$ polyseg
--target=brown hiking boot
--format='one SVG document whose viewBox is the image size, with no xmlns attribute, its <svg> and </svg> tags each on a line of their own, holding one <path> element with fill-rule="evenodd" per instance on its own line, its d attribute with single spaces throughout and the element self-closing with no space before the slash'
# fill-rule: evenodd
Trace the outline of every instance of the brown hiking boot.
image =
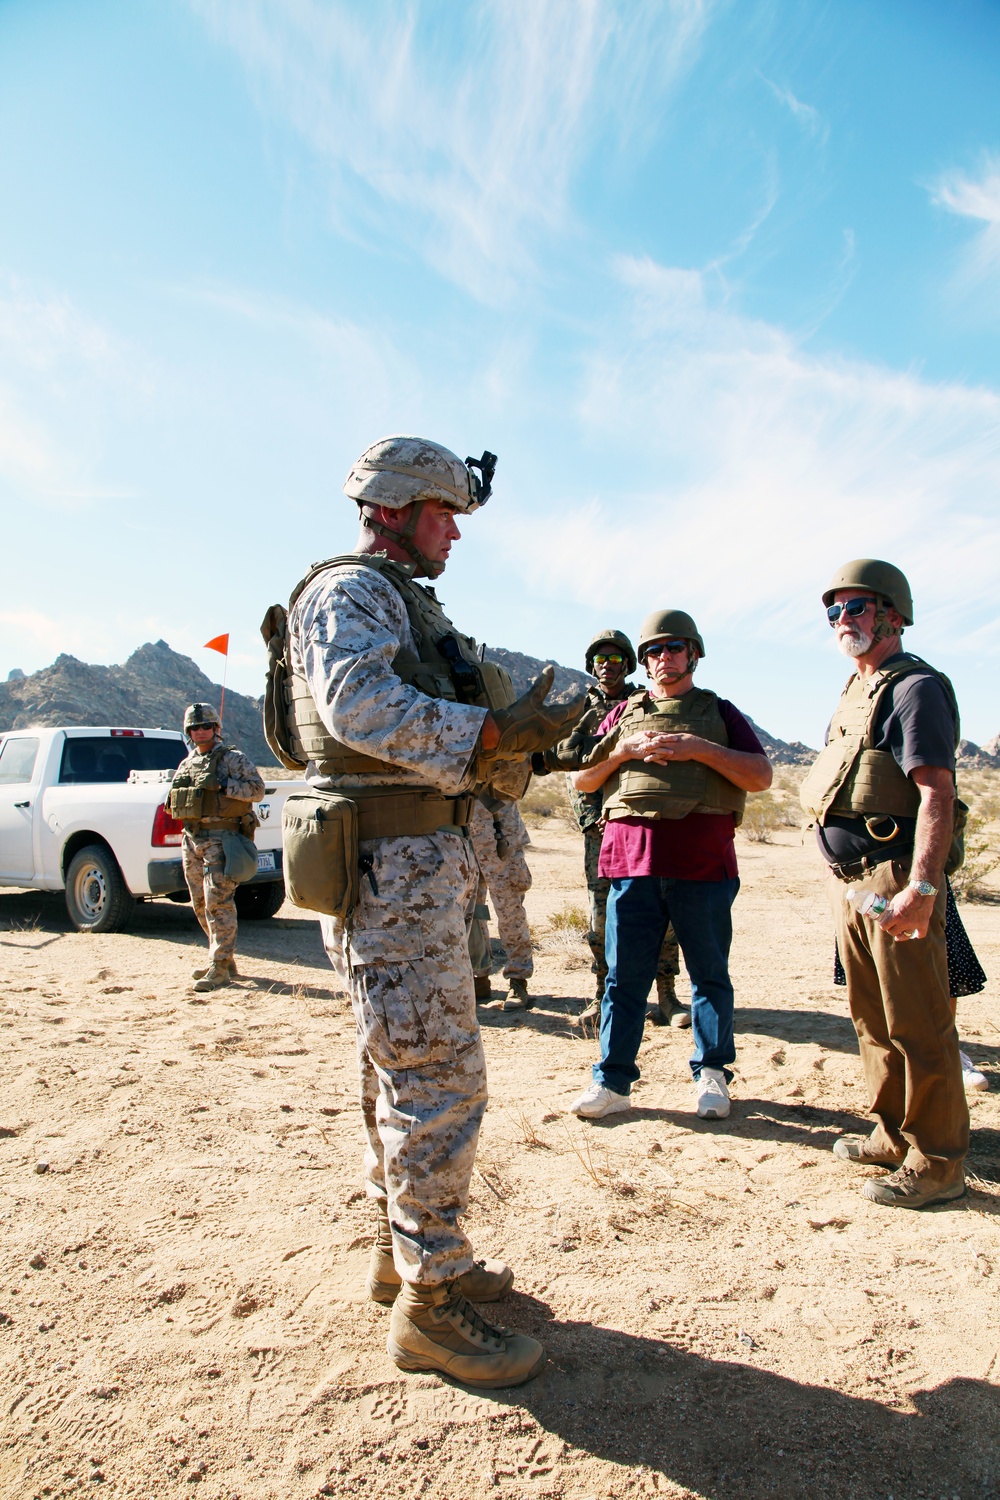
<svg viewBox="0 0 1000 1500">
<path fill-rule="evenodd" d="M 491 977 L 488 975 L 474 975 L 475 998 L 477 1002 L 484 1001 L 489 1001 L 492 997 L 492 992 Z"/>
<path fill-rule="evenodd" d="M 538 1374 L 547 1359 L 542 1345 L 532 1338 L 494 1327 L 485 1321 L 462 1294 L 456 1281 L 435 1286 L 404 1285 L 394 1304 L 387 1343 L 388 1354 L 402 1371 L 435 1371 L 467 1386 L 490 1389 L 518 1385 Z"/>
<path fill-rule="evenodd" d="M 205 992 L 227 986 L 233 981 L 229 963 L 212 963 L 201 979 L 196 982 L 193 987 L 196 992 Z"/>
<path fill-rule="evenodd" d="M 963 1196 L 966 1190 L 964 1172 L 960 1167 L 958 1176 L 952 1182 L 943 1182 L 939 1179 L 933 1179 L 911 1168 L 902 1167 L 891 1175 L 883 1178 L 869 1180 L 864 1185 L 863 1194 L 867 1199 L 881 1205 L 913 1209 L 919 1209 L 936 1203 L 952 1201 Z"/>
<path fill-rule="evenodd" d="M 193 969 L 192 974 L 192 979 L 199 980 L 204 978 L 209 974 L 212 964 Z M 239 977 L 235 959 L 229 960 L 229 970 L 231 978 L 235 979 Z"/>
<path fill-rule="evenodd" d="M 646 1019 L 658 1026 L 670 1026 L 674 1028 L 682 1028 L 691 1026 L 691 1017 L 690 1010 L 679 1003 L 676 997 L 673 975 L 662 977 L 658 976 L 656 980 L 657 1002 L 647 1008 Z"/>
<path fill-rule="evenodd" d="M 370 1299 L 384 1305 L 393 1304 L 400 1290 L 403 1281 L 394 1267 L 390 1221 L 384 1208 L 380 1206 L 378 1212 L 376 1240 L 372 1248 L 366 1288 Z M 498 1300 L 512 1287 L 513 1271 L 501 1261 L 490 1259 L 476 1260 L 471 1269 L 458 1278 L 458 1285 L 463 1295 L 471 1302 L 489 1302 Z"/>
<path fill-rule="evenodd" d="M 529 994 L 527 987 L 527 980 L 523 978 L 512 978 L 509 982 L 508 992 L 501 1004 L 501 1009 L 505 1012 L 528 1010 L 534 1006 L 534 997 Z"/>
<path fill-rule="evenodd" d="M 888 1149 L 874 1145 L 871 1137 L 859 1135 L 844 1135 L 834 1143 L 833 1152 L 839 1159 L 849 1161 L 855 1164 L 883 1166 L 894 1170 L 901 1165 L 904 1156 L 891 1153 Z"/>
</svg>

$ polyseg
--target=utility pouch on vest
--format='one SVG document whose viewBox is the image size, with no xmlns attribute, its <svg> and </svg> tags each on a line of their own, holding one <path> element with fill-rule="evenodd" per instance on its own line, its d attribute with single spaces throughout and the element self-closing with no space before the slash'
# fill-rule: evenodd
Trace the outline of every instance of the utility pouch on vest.
<svg viewBox="0 0 1000 1500">
<path fill-rule="evenodd" d="M 291 795 L 285 803 L 282 816 L 285 884 L 288 896 L 296 906 L 345 919 L 357 904 L 360 880 L 357 806 L 351 799 L 331 791 L 316 790 Z"/>
<path fill-rule="evenodd" d="M 954 826 L 953 837 L 944 868 L 945 875 L 950 877 L 965 861 L 965 836 L 970 810 L 967 804 L 957 796 L 954 803 Z"/>
<path fill-rule="evenodd" d="M 256 876 L 258 869 L 257 850 L 253 840 L 237 832 L 223 831 L 220 836 L 225 858 L 224 872 L 226 877 L 240 884 L 248 882 Z"/>
<path fill-rule="evenodd" d="M 288 770 L 304 770 L 307 762 L 295 757 L 288 728 L 286 705 L 288 700 L 286 653 L 287 637 L 287 611 L 277 603 L 269 608 L 261 625 L 261 634 L 267 646 L 268 660 L 263 705 L 263 725 L 266 742 L 281 764 Z"/>
<path fill-rule="evenodd" d="M 202 809 L 204 797 L 204 788 L 197 786 L 173 786 L 166 800 L 169 813 L 173 818 L 184 821 L 202 818 Z"/>
</svg>

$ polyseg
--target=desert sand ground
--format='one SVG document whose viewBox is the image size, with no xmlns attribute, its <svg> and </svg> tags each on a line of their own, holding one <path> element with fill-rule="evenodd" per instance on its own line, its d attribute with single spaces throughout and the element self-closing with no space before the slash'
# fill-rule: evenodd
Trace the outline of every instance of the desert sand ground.
<svg viewBox="0 0 1000 1500">
<path fill-rule="evenodd" d="M 537 1009 L 524 1018 L 482 1013 L 492 1089 L 467 1224 L 479 1252 L 509 1259 L 518 1280 L 495 1318 L 544 1339 L 551 1359 L 542 1376 L 516 1391 L 472 1395 L 432 1377 L 402 1377 L 385 1354 L 387 1314 L 363 1296 L 373 1217 L 362 1191 L 352 1015 L 323 956 L 316 923 L 294 909 L 240 932 L 241 983 L 216 995 L 194 996 L 188 974 L 204 947 L 188 906 L 143 905 L 130 932 L 94 938 L 69 931 L 60 897 L 0 893 L 3 1082 L 0 1097 L 0 1492 L 6 1497 L 201 1495 L 256 1500 L 366 1494 L 435 1500 L 525 1496 L 886 1497 L 935 1500 L 1000 1495 L 1000 905 L 965 906 L 964 917 L 993 982 L 959 1010 L 965 1047 L 992 1077 L 993 1092 L 973 1097 L 972 1189 L 962 1202 L 917 1214 L 881 1209 L 859 1196 L 866 1170 L 839 1164 L 829 1149 L 840 1131 L 865 1127 L 863 1091 L 843 991 L 832 987 L 831 929 L 816 855 L 789 829 L 772 846 L 743 843 L 734 957 L 739 1054 L 731 1119 L 718 1125 L 695 1120 L 687 1064 L 690 1033 L 647 1030 L 634 1111 L 593 1126 L 564 1114 L 596 1052 L 570 1021 L 592 986 L 582 939 L 551 917 L 584 901 L 577 836 L 555 817 L 533 828 L 531 918 L 537 938 Z"/>
</svg>

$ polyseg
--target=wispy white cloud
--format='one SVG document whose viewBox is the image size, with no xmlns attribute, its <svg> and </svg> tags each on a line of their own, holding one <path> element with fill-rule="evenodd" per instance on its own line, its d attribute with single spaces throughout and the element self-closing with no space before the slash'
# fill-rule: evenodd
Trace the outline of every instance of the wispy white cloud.
<svg viewBox="0 0 1000 1500">
<path fill-rule="evenodd" d="M 623 256 L 616 267 L 631 319 L 616 318 L 589 358 L 577 419 L 595 458 L 620 451 L 623 480 L 594 486 L 589 497 L 569 496 L 532 521 L 536 565 L 511 545 L 508 564 L 532 575 L 532 583 L 580 602 L 598 596 L 625 612 L 637 596 L 660 598 L 667 578 L 671 599 L 693 601 L 713 629 L 771 642 L 819 629 L 816 599 L 830 569 L 846 557 L 888 552 L 910 573 L 926 621 L 935 609 L 946 610 L 952 641 L 981 630 L 984 616 L 993 615 L 1000 542 L 1000 396 L 988 390 L 933 383 L 863 361 L 812 357 L 784 330 L 714 305 L 711 280 L 701 274 Z M 571 548 L 566 547 L 566 513 L 574 516 Z"/>
<path fill-rule="evenodd" d="M 995 291 L 1000 293 L 1000 159 L 988 155 L 984 160 L 978 175 L 970 175 L 956 170 L 942 175 L 930 188 L 932 200 L 938 206 L 956 215 L 972 220 L 981 226 L 974 235 L 962 258 L 960 276 L 966 290 L 979 292 L 984 285 L 992 283 Z"/>
<path fill-rule="evenodd" d="M 758 74 L 776 99 L 789 110 L 796 122 L 806 131 L 825 145 L 829 137 L 829 124 L 817 109 L 801 100 L 788 88 L 780 85 L 763 74 Z"/>
<path fill-rule="evenodd" d="M 675 80 L 694 55 L 716 0 L 481 0 L 478 4 L 423 9 L 411 0 L 390 0 L 375 8 L 315 0 L 189 0 L 215 37 L 240 55 L 264 109 L 291 124 L 334 173 L 333 211 L 341 231 L 372 241 L 390 231 L 401 244 L 420 251 L 437 270 L 487 302 L 503 301 L 518 278 L 530 272 L 541 236 L 572 223 L 571 189 L 575 173 L 598 138 L 616 135 L 620 140 L 651 129 Z"/>
</svg>

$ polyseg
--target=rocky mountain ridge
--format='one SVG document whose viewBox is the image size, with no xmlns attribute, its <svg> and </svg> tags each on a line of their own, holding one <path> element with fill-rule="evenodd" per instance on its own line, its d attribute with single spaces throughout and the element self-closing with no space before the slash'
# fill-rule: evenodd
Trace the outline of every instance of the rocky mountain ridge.
<svg viewBox="0 0 1000 1500">
<path fill-rule="evenodd" d="M 104 666 L 88 664 L 62 653 L 52 665 L 28 676 L 16 669 L 0 685 L 0 732 L 33 726 L 88 725 L 180 728 L 185 705 L 195 700 L 220 705 L 221 690 L 190 658 L 176 652 L 163 640 L 142 645 L 121 665 Z M 227 688 L 225 710 L 227 736 L 262 767 L 276 764 L 264 738 L 261 721 L 261 701 Z M 543 660 L 498 647 L 486 649 L 486 658 L 507 669 L 519 694 L 527 689 L 542 670 Z M 778 764 L 809 765 L 817 753 L 799 742 L 783 742 L 753 724 L 770 757 Z M 583 671 L 556 665 L 553 693 L 558 699 L 586 689 L 593 682 Z M 970 747 L 979 757 L 989 754 L 989 748 Z"/>
</svg>

